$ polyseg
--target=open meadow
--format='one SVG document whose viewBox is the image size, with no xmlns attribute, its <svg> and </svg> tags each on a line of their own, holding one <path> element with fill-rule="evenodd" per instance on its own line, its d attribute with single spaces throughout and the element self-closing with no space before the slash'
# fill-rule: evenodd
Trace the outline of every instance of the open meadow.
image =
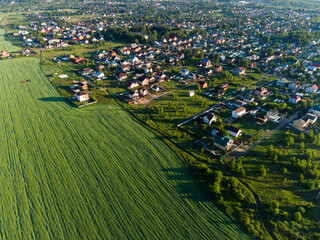
<svg viewBox="0 0 320 240">
<path fill-rule="evenodd" d="M 12 52 L 19 51 L 20 49 L 20 48 L 13 45 L 9 42 L 5 40 L 5 31 L 4 29 L 0 29 L 0 52 L 3 51 Z"/>
<path fill-rule="evenodd" d="M 221 239 L 249 239 L 246 235 L 209 201 L 198 190 L 180 159 L 160 140 L 133 120 L 121 110 L 113 106 L 100 105 L 82 109 L 71 108 L 59 95 L 41 71 L 38 58 L 19 58 L 0 62 L 1 111 L 0 120 L 0 180 L 0 239 Z M 19 83 L 26 80 L 30 82 Z"/>
</svg>

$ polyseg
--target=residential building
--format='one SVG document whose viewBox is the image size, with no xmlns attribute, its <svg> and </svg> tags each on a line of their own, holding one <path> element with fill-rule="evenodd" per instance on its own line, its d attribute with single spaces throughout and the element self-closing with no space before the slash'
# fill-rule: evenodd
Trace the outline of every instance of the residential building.
<svg viewBox="0 0 320 240">
<path fill-rule="evenodd" d="M 268 121 L 268 117 L 266 115 L 258 114 L 254 116 L 253 122 L 259 125 L 263 125 Z"/>
<path fill-rule="evenodd" d="M 232 111 L 232 117 L 235 118 L 240 118 L 246 114 L 246 108 L 242 107 L 239 108 Z"/>
<path fill-rule="evenodd" d="M 318 88 L 318 86 L 314 84 L 315 85 L 308 85 L 310 86 L 306 87 L 305 92 L 311 94 L 313 94 L 317 92 Z"/>
<path fill-rule="evenodd" d="M 318 118 L 317 116 L 313 114 L 307 113 L 305 117 L 304 118 L 307 122 L 308 120 L 310 124 L 315 124 Z"/>
<path fill-rule="evenodd" d="M 127 78 L 127 74 L 126 73 L 122 73 L 122 72 L 118 74 L 117 75 L 116 77 L 118 81 L 121 81 Z"/>
<path fill-rule="evenodd" d="M 296 104 L 301 100 L 301 97 L 297 95 L 293 95 L 289 97 L 289 103 Z"/>
<path fill-rule="evenodd" d="M 311 112 L 318 117 L 320 117 L 320 104 L 316 105 L 315 105 L 311 108 Z"/>
<path fill-rule="evenodd" d="M 189 91 L 188 94 L 189 97 L 193 97 L 195 94 L 195 92 L 193 91 Z"/>
<path fill-rule="evenodd" d="M 89 99 L 89 94 L 87 92 L 81 91 L 78 93 L 77 93 L 76 97 L 79 102 L 81 102 L 88 101 Z"/>
<path fill-rule="evenodd" d="M 232 146 L 234 141 L 231 137 L 227 136 L 222 136 L 224 137 L 217 136 L 214 140 L 214 145 L 219 148 L 225 151 L 228 151 Z"/>
<path fill-rule="evenodd" d="M 254 90 L 254 95 L 262 97 L 266 96 L 268 94 L 268 90 L 266 88 L 262 87 L 259 87 Z"/>
<path fill-rule="evenodd" d="M 306 121 L 302 119 L 297 119 L 299 120 L 295 120 L 293 123 L 293 127 L 297 129 L 302 131 L 305 130 L 305 129 L 308 125 L 308 121 Z"/>
<path fill-rule="evenodd" d="M 201 117 L 203 122 L 209 125 L 213 124 L 212 123 L 217 121 L 217 118 L 214 113 L 208 113 L 210 112 L 206 113 Z"/>
<path fill-rule="evenodd" d="M 129 92 L 129 97 L 134 100 L 140 99 L 138 98 L 140 97 L 138 91 L 136 90 L 132 91 Z"/>
<path fill-rule="evenodd" d="M 199 84 L 201 89 L 207 88 L 208 86 L 207 82 L 203 81 L 199 81 L 198 84 Z"/>
<path fill-rule="evenodd" d="M 245 74 L 245 68 L 243 67 L 239 67 L 237 68 L 232 70 L 232 74 L 240 76 L 241 75 Z"/>
<path fill-rule="evenodd" d="M 232 126 L 228 126 L 228 125 L 224 128 L 226 128 L 227 131 L 228 129 L 229 135 L 230 135 L 234 137 L 238 137 L 242 135 L 242 131 L 238 128 Z"/>
</svg>

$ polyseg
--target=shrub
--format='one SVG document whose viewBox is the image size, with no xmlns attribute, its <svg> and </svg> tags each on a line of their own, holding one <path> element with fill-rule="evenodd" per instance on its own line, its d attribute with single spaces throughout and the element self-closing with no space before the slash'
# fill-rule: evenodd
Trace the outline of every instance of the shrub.
<svg viewBox="0 0 320 240">
<path fill-rule="evenodd" d="M 302 214 L 306 213 L 304 212 L 306 211 L 304 207 L 299 207 L 298 211 Z"/>
<path fill-rule="evenodd" d="M 302 220 L 302 216 L 300 212 L 295 212 L 293 217 L 294 221 L 299 222 Z"/>
</svg>

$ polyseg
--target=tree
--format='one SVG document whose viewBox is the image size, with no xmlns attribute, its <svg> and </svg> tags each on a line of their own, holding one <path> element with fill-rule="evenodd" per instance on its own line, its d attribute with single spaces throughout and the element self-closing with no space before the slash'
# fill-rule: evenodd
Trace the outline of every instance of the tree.
<svg viewBox="0 0 320 240">
<path fill-rule="evenodd" d="M 294 138 L 291 136 L 290 136 L 285 139 L 287 146 L 290 146 L 294 144 Z"/>
<path fill-rule="evenodd" d="M 280 205 L 278 201 L 274 200 L 272 200 L 271 203 L 270 207 L 273 209 L 278 208 L 279 208 Z"/>
<path fill-rule="evenodd" d="M 304 214 L 306 210 L 304 209 L 306 208 L 300 207 L 299 208 L 299 212 L 302 214 Z"/>
<path fill-rule="evenodd" d="M 314 137 L 314 132 L 312 128 L 309 132 L 309 137 L 312 138 Z"/>
<path fill-rule="evenodd" d="M 302 216 L 300 212 L 295 212 L 293 217 L 294 221 L 299 222 L 302 220 Z"/>
<path fill-rule="evenodd" d="M 301 132 L 299 135 L 299 139 L 300 141 L 304 141 L 305 140 L 305 136 L 304 133 Z"/>
<path fill-rule="evenodd" d="M 283 167 L 282 170 L 282 174 L 286 174 L 287 173 L 287 169 Z"/>
<path fill-rule="evenodd" d="M 299 175 L 299 180 L 300 182 L 304 182 L 304 175 L 302 174 Z"/>
<path fill-rule="evenodd" d="M 265 167 L 262 165 L 260 165 L 260 167 L 259 171 L 262 177 L 265 177 L 267 172 Z"/>
</svg>

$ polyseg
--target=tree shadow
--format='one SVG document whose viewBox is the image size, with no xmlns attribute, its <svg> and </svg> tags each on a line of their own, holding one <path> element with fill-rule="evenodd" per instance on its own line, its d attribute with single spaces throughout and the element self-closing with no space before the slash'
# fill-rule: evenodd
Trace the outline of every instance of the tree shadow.
<svg viewBox="0 0 320 240">
<path fill-rule="evenodd" d="M 184 198 L 186 198 L 193 201 L 200 202 L 210 202 L 210 200 L 206 198 L 198 187 L 196 183 L 188 172 L 188 170 L 182 167 L 178 167 L 180 168 L 173 168 L 163 169 L 162 171 L 166 173 L 167 177 L 170 181 L 174 181 L 176 186 L 176 190 L 179 195 L 179 197 Z"/>
<path fill-rule="evenodd" d="M 77 105 L 71 101 L 65 98 L 61 97 L 47 97 L 43 98 L 38 98 L 38 100 L 46 102 L 63 102 L 70 106 L 71 107 L 77 107 Z"/>
<path fill-rule="evenodd" d="M 60 97 L 47 97 L 43 98 L 38 98 L 38 100 L 49 102 L 65 102 L 66 100 L 64 98 Z"/>
</svg>

